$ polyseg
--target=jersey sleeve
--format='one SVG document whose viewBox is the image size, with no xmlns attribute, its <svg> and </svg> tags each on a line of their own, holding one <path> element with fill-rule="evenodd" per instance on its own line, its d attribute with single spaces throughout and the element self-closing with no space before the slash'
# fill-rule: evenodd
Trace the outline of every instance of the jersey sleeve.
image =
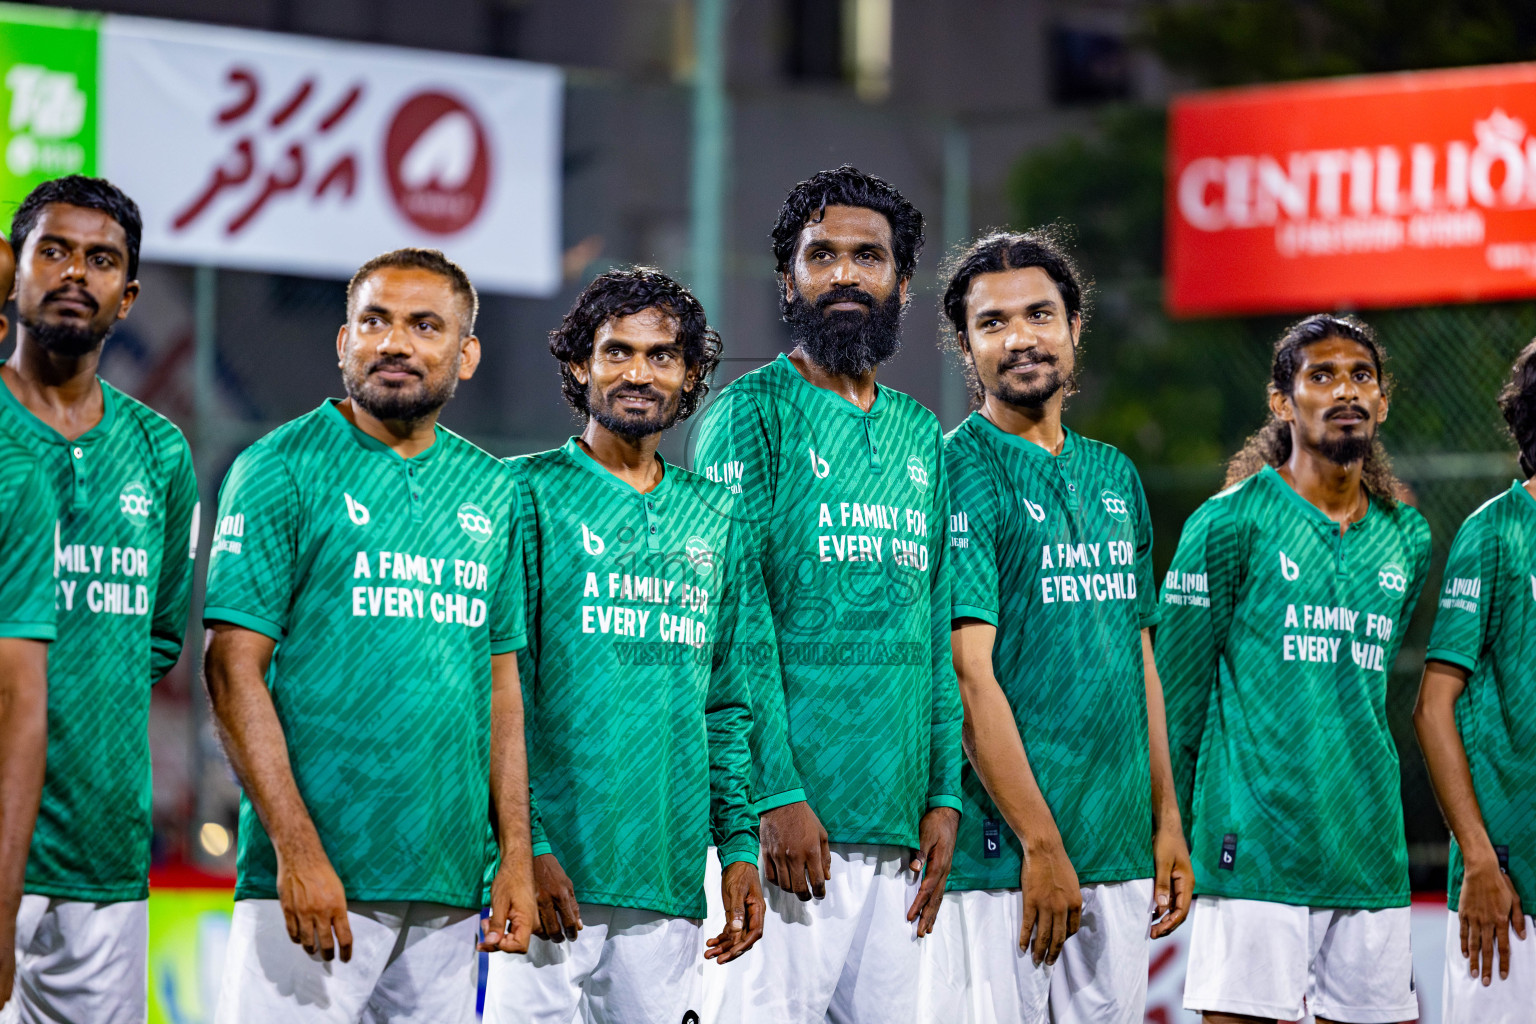
<svg viewBox="0 0 1536 1024">
<path fill-rule="evenodd" d="M 947 550 L 951 571 L 951 619 L 974 618 L 995 626 L 998 622 L 1000 604 L 997 536 L 1002 526 L 999 490 L 983 468 L 975 464 L 959 441 L 952 441 L 945 449 L 945 473 L 950 488 L 949 519 L 951 526 Z"/>
<path fill-rule="evenodd" d="M 757 822 L 751 798 L 752 760 L 750 746 L 754 692 L 781 687 L 776 652 L 773 648 L 771 631 L 764 633 L 766 594 L 747 577 L 756 575 L 755 563 L 744 560 L 740 542 L 741 525 L 733 524 L 729 549 L 723 562 L 728 588 L 722 596 L 719 632 L 714 647 L 706 710 L 709 751 L 712 836 L 723 868 L 739 861 L 757 862 L 758 850 Z"/>
<path fill-rule="evenodd" d="M 241 454 L 231 468 L 220 490 L 217 527 L 211 552 L 203 622 L 226 622 L 281 641 L 287 631 L 298 562 L 298 491 L 289 468 L 279 457 L 265 449 L 250 448 Z"/>
<path fill-rule="evenodd" d="M 1439 600 L 1425 658 L 1458 666 L 1470 672 L 1475 671 L 1490 637 L 1490 608 L 1497 579 L 1498 551 L 1496 532 L 1487 528 L 1485 515 L 1475 515 L 1464 523 L 1456 536 L 1443 573 L 1445 584 Z"/>
<path fill-rule="evenodd" d="M 0 562 L 0 637 L 51 641 L 56 638 L 54 559 L 57 518 L 52 503 L 35 498 L 48 493 L 38 463 L 32 455 L 19 448 L 5 453 L 5 464 L 0 467 L 0 481 L 6 486 L 0 493 Z"/>
<path fill-rule="evenodd" d="M 1233 582 L 1230 577 L 1234 542 L 1228 516 L 1217 502 L 1207 502 L 1186 522 L 1175 557 L 1164 582 L 1161 601 L 1162 612 L 1156 640 L 1156 658 L 1164 694 L 1172 768 L 1181 817 L 1187 832 L 1193 829 L 1192 803 L 1197 760 L 1210 698 L 1219 678 L 1219 666 L 1231 620 Z"/>
<path fill-rule="evenodd" d="M 928 808 L 948 807 L 961 812 L 961 774 L 964 757 L 962 745 L 963 710 L 953 660 L 951 639 L 954 598 L 954 568 L 948 554 L 948 511 L 951 505 L 948 474 L 944 459 L 942 437 L 935 422 L 932 464 L 936 466 L 934 499 L 931 505 L 927 539 L 930 556 L 930 647 L 931 693 Z"/>
<path fill-rule="evenodd" d="M 157 683 L 177 663 L 184 644 L 189 614 L 200 520 L 200 504 L 190 448 L 178 433 L 174 464 L 164 498 L 166 513 L 160 566 L 151 631 L 150 683 Z"/>
<path fill-rule="evenodd" d="M 490 649 L 494 656 L 526 647 L 527 593 L 523 552 L 526 525 L 522 513 L 524 505 L 524 489 L 512 474 L 513 470 L 504 466 L 512 492 L 509 510 L 509 524 L 507 546 L 500 579 L 494 594 L 491 616 Z"/>
<path fill-rule="evenodd" d="M 1153 530 L 1148 503 L 1139 475 L 1133 466 L 1130 471 L 1134 486 L 1133 490 L 1138 510 L 1135 532 L 1136 584 L 1137 588 L 1136 609 L 1139 629 L 1148 629 L 1160 621 L 1160 610 L 1153 563 Z"/>
</svg>

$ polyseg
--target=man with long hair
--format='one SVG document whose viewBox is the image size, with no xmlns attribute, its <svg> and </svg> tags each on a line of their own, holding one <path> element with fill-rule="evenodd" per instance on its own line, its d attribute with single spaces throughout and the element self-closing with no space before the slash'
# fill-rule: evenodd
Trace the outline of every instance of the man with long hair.
<svg viewBox="0 0 1536 1024">
<path fill-rule="evenodd" d="M 1174 562 L 1164 581 L 1157 653 L 1165 689 L 1172 759 L 1182 815 L 1189 829 L 1197 887 L 1184 1004 L 1214 1022 L 1294 1020 L 1306 1009 L 1324 1021 L 1389 1022 L 1412 1019 L 1417 1013 L 1409 945 L 1409 890 L 1398 759 L 1386 716 L 1387 679 L 1427 569 L 1430 533 L 1423 517 L 1405 503 L 1376 433 L 1390 406 L 1383 351 L 1372 330 L 1357 318 L 1316 315 L 1290 326 L 1275 346 L 1269 389 L 1270 420 L 1229 463 L 1226 489 L 1203 504 L 1185 525 Z"/>
<path fill-rule="evenodd" d="M 1443 1019 L 1450 1024 L 1536 1020 L 1536 920 L 1536 816 L 1531 812 L 1536 794 L 1536 593 L 1536 341 L 1520 352 L 1498 401 L 1519 450 L 1519 465 L 1525 478 L 1473 511 L 1460 529 L 1448 559 L 1414 717 L 1436 795 L 1452 832 Z"/>
<path fill-rule="evenodd" d="M 761 936 L 763 917 L 755 817 L 748 802 L 752 690 L 778 681 L 769 618 L 756 567 L 745 561 L 736 499 L 725 487 L 666 462 L 656 452 L 665 431 L 697 409 L 722 348 L 695 296 L 658 270 L 641 267 L 604 273 L 586 288 L 550 338 L 565 397 L 584 422 L 581 434 L 557 449 L 511 460 L 521 491 L 531 643 L 520 661 L 527 700 L 535 809 L 534 852 L 541 920 L 527 955 L 492 957 L 489 966 L 484 1017 L 491 1024 L 645 1024 L 698 1020 L 702 960 L 732 961 Z M 720 885 L 726 920 L 700 957 L 706 861 L 712 844 L 725 865 Z"/>
<path fill-rule="evenodd" d="M 795 348 L 729 385 L 703 417 L 694 464 L 740 493 L 767 586 L 783 661 L 780 684 L 755 695 L 753 757 L 768 911 L 763 941 L 753 955 L 729 967 L 706 1002 L 725 1004 L 708 1019 L 801 1024 L 833 1020 L 896 1024 L 913 1016 L 919 939 L 931 929 L 949 870 L 960 809 L 960 704 L 949 651 L 948 565 L 944 545 L 948 500 L 938 421 L 916 401 L 876 382 L 877 368 L 898 349 L 900 324 L 922 240 L 922 216 L 891 184 L 846 165 L 799 182 L 786 197 L 772 235 L 782 310 Z"/>
<path fill-rule="evenodd" d="M 965 713 L 964 811 L 947 897 L 924 955 L 923 1020 L 928 1024 L 993 1024 L 1051 1020 L 1064 1024 L 1139 1024 L 1145 1017 L 1149 937 L 1168 934 L 1185 918 L 1192 895 L 1189 860 L 1175 798 L 1159 684 L 1150 635 L 1157 611 L 1150 514 L 1138 473 L 1123 453 L 1063 426 L 1061 409 L 1076 377 L 1085 288 L 1058 231 L 985 235 L 955 256 L 945 276 L 946 341 L 958 348 L 979 406 L 945 441 L 951 491 L 952 645 Z"/>
</svg>

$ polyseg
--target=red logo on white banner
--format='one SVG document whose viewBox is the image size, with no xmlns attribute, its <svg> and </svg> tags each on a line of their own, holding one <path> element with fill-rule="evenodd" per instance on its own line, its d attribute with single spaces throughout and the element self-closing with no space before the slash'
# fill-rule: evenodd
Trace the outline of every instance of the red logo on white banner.
<svg viewBox="0 0 1536 1024">
<path fill-rule="evenodd" d="M 489 148 L 480 121 L 467 106 L 451 96 L 438 92 L 424 92 L 407 99 L 392 118 L 385 141 L 385 166 L 391 194 L 400 212 L 417 227 L 435 234 L 454 234 L 471 224 L 485 204 L 490 180 Z"/>
</svg>

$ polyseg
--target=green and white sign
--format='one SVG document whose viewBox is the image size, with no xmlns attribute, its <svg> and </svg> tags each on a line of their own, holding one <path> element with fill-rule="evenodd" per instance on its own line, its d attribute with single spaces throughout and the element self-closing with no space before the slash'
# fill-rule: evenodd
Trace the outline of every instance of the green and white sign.
<svg viewBox="0 0 1536 1024">
<path fill-rule="evenodd" d="M 0 3 L 0 182 L 0 216 L 5 218 L 33 187 L 45 180 L 72 173 L 97 173 L 97 88 L 99 16 Z"/>
</svg>

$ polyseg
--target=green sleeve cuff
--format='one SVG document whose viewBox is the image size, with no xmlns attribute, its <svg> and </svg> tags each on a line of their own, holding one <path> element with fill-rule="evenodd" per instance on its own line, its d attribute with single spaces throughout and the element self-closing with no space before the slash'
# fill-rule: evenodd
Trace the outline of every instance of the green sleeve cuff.
<svg viewBox="0 0 1536 1024">
<path fill-rule="evenodd" d="M 961 800 L 956 797 L 945 795 L 936 795 L 928 797 L 927 808 L 930 810 L 939 807 L 947 807 L 955 810 L 958 812 L 963 812 L 963 808 Z"/>
<path fill-rule="evenodd" d="M 979 606 L 959 604 L 951 604 L 951 621 L 966 618 L 978 619 L 994 626 L 997 626 L 997 614 L 995 610 L 983 608 Z"/>
<path fill-rule="evenodd" d="M 285 631 L 283 627 L 269 620 L 243 611 L 221 606 L 207 606 L 203 612 L 203 621 L 205 625 L 214 622 L 223 622 L 256 632 L 278 642 L 282 641 Z"/>
<path fill-rule="evenodd" d="M 54 641 L 57 636 L 56 626 L 52 623 L 32 622 L 11 622 L 9 623 L 0 623 L 0 638 L 23 639 L 36 640 L 46 642 Z"/>
<path fill-rule="evenodd" d="M 1477 662 L 1476 657 L 1469 657 L 1459 652 L 1446 648 L 1431 648 L 1426 652 L 1425 661 L 1441 661 L 1464 669 L 1470 673 L 1476 670 Z"/>
<path fill-rule="evenodd" d="M 492 639 L 489 652 L 493 655 L 501 655 L 521 650 L 527 646 L 526 634 L 519 634 L 513 637 L 504 639 Z"/>
<path fill-rule="evenodd" d="M 759 844 L 756 839 L 748 835 L 733 840 L 725 846 L 717 850 L 722 870 L 735 863 L 744 862 L 751 863 L 754 867 L 758 867 Z"/>
<path fill-rule="evenodd" d="M 793 803 L 806 801 L 807 798 L 803 789 L 798 788 L 772 795 L 754 803 L 751 808 L 751 813 L 755 816 L 759 816 L 770 811 Z"/>
<path fill-rule="evenodd" d="M 1161 604 L 1154 604 L 1139 616 L 1139 629 L 1147 629 L 1159 624 L 1161 619 Z"/>
<path fill-rule="evenodd" d="M 532 856 L 536 857 L 553 853 L 552 845 L 547 841 L 539 841 L 532 844 Z"/>
</svg>

